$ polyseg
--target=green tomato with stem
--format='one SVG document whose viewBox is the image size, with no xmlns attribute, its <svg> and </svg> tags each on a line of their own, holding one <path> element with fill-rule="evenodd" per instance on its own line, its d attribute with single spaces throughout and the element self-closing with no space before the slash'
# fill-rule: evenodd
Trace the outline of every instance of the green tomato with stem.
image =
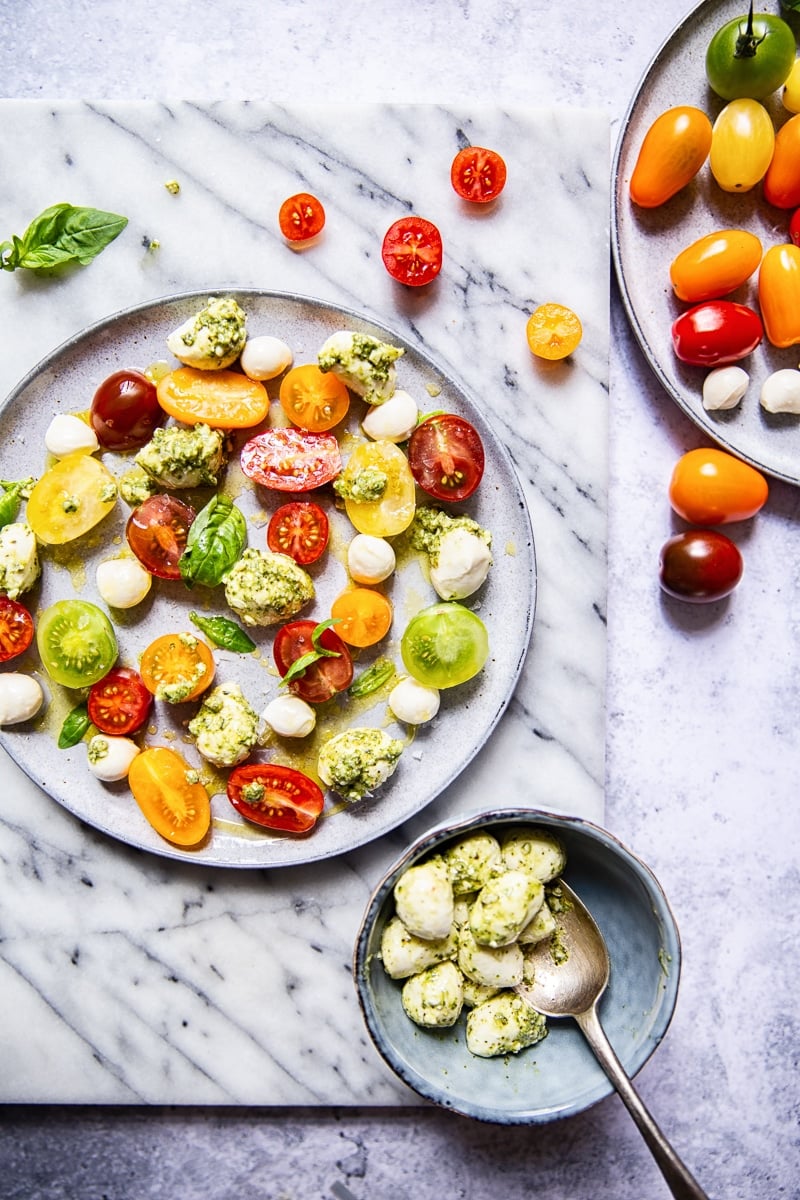
<svg viewBox="0 0 800 1200">
<path fill-rule="evenodd" d="M 714 34 L 708 46 L 705 63 L 707 79 L 713 91 L 725 100 L 746 99 L 763 100 L 780 88 L 788 77 L 794 63 L 796 54 L 795 34 L 786 22 L 773 14 L 754 14 L 752 0 L 747 15 L 729 21 Z"/>
</svg>

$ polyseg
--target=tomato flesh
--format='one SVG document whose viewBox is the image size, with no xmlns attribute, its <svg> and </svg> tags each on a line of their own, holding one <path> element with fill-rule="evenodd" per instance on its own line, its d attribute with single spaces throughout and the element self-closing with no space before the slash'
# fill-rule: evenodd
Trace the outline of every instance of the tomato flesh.
<svg viewBox="0 0 800 1200">
<path fill-rule="evenodd" d="M 343 420 L 349 410 L 350 398 L 346 385 L 331 372 L 323 373 L 316 364 L 303 364 L 291 369 L 281 382 L 279 394 L 280 404 L 289 420 L 302 429 L 313 432 L 326 432 Z"/>
<path fill-rule="evenodd" d="M 271 489 L 294 492 L 303 492 L 330 482 L 340 473 L 342 466 L 338 442 L 331 433 L 315 433 L 297 429 L 279 428 L 265 431 L 246 442 L 241 452 L 241 464 L 244 474 L 256 483 Z"/>
<path fill-rule="evenodd" d="M 317 236 L 325 225 L 325 211 L 323 205 L 314 195 L 307 193 L 298 193 L 286 199 L 279 209 L 279 227 L 286 240 L 292 242 L 303 242 Z"/>
<path fill-rule="evenodd" d="M 27 503 L 27 520 L 39 540 L 49 545 L 62 545 L 85 534 L 114 509 L 118 491 L 114 477 L 100 461 L 82 451 L 78 451 L 64 457 L 47 470 L 33 487 Z"/>
<path fill-rule="evenodd" d="M 342 594 L 334 600 L 331 606 L 331 617 L 337 620 L 336 630 L 339 636 L 349 645 L 362 648 L 374 645 L 384 637 L 391 626 L 393 614 L 391 602 L 381 593 L 367 587 L 355 587 Z"/>
<path fill-rule="evenodd" d="M 461 198 L 474 203 L 486 203 L 493 200 L 502 192 L 507 180 L 507 169 L 503 158 L 495 151 L 481 147 L 469 146 L 461 150 L 455 157 L 451 166 L 451 182 L 454 189 Z"/>
<path fill-rule="evenodd" d="M 479 617 L 464 606 L 452 601 L 445 601 L 421 610 L 409 623 L 401 639 L 401 655 L 407 670 L 417 681 L 431 687 L 445 689 L 468 681 L 480 672 L 489 656 L 488 632 Z"/>
<path fill-rule="evenodd" d="M 768 485 L 764 476 L 754 468 L 726 452 L 711 448 L 700 448 L 686 452 L 676 463 L 669 483 L 669 499 L 673 510 L 690 523 L 700 525 L 718 525 L 749 519 L 763 507 L 768 497 Z"/>
<path fill-rule="evenodd" d="M 112 374 L 101 383 L 94 394 L 90 412 L 90 422 L 101 445 L 107 450 L 124 451 L 142 447 L 151 439 L 154 429 L 164 422 L 166 414 L 159 404 L 155 385 L 143 373 L 133 370 L 120 370 Z"/>
<path fill-rule="evenodd" d="M 484 471 L 485 455 L 480 435 L 470 422 L 454 414 L 438 414 L 426 419 L 416 427 L 408 443 L 408 462 L 415 481 L 424 491 L 440 500 L 461 501 L 472 495 L 480 483 Z"/>
<path fill-rule="evenodd" d="M 287 686 L 292 693 L 309 703 L 323 703 L 350 686 L 353 676 L 353 665 L 350 653 L 345 643 L 331 627 L 323 631 L 317 640 L 325 650 L 333 652 L 333 656 L 322 657 L 308 667 L 303 674 L 290 681 Z M 275 663 L 282 678 L 294 662 L 314 649 L 312 635 L 317 626 L 313 620 L 303 619 L 287 623 L 280 628 L 274 640 L 273 652 Z"/>
<path fill-rule="evenodd" d="M 715 530 L 695 529 L 671 537 L 660 550 L 659 578 L 662 589 L 675 598 L 693 603 L 703 603 L 716 601 L 731 593 L 738 584 L 743 574 L 743 562 L 741 554 L 734 542 L 725 535 Z"/>
<path fill-rule="evenodd" d="M 306 566 L 318 561 L 324 553 L 329 540 L 329 521 L 323 509 L 314 502 L 294 501 L 279 507 L 271 517 L 267 532 L 267 544 L 271 551 L 288 555 L 301 566 Z"/>
<path fill-rule="evenodd" d="M 40 615 L 36 632 L 37 646 L 44 666 L 51 678 L 63 686 L 70 688 L 89 687 L 107 674 L 117 658 L 118 648 L 113 626 L 103 611 L 90 602 L 76 599 L 56 601 Z"/>
<path fill-rule="evenodd" d="M 382 245 L 382 259 L 388 273 L 397 281 L 407 286 L 417 287 L 429 284 L 440 272 L 443 259 L 443 251 L 441 235 L 438 229 L 432 222 L 417 216 L 407 216 L 393 223 L 385 234 Z"/>
<path fill-rule="evenodd" d="M 324 794 L 316 783 L 298 770 L 274 763 L 252 764 L 234 768 L 228 779 L 227 794 L 232 805 L 245 819 L 263 827 L 294 833 L 306 833 L 314 827 L 324 805 Z"/>
<path fill-rule="evenodd" d="M 672 324 L 672 340 L 675 353 L 680 360 L 692 365 L 709 367 L 734 363 L 749 355 L 761 342 L 764 332 L 761 318 L 754 310 L 745 305 L 725 300 L 714 300 L 697 305 L 681 314 Z"/>
<path fill-rule="evenodd" d="M 186 548 L 189 529 L 196 516 L 194 509 L 174 496 L 164 494 L 150 497 L 131 513 L 126 528 L 126 536 L 132 551 L 149 573 L 160 578 L 176 580 L 181 578 L 179 562 Z"/>
<path fill-rule="evenodd" d="M 214 678 L 215 666 L 213 656 L 207 644 L 190 633 L 161 634 L 145 649 L 140 662 L 141 677 L 145 686 L 156 698 L 171 703 L 179 703 L 194 699 L 209 687 Z"/>
<path fill-rule="evenodd" d="M 23 604 L 4 595 L 0 595 L 0 662 L 6 662 L 24 653 L 30 647 L 34 634 L 34 625 L 32 616 Z"/>
<path fill-rule="evenodd" d="M 134 758 L 128 777 L 129 785 L 137 803 L 147 820 L 160 836 L 172 844 L 186 848 L 197 846 L 207 836 L 211 822 L 211 811 L 208 793 L 200 782 L 193 782 L 193 773 L 188 763 L 177 751 L 164 747 L 149 747 Z"/>
<path fill-rule="evenodd" d="M 386 482 L 383 492 L 375 501 L 346 497 L 345 506 L 348 518 L 358 532 L 378 537 L 392 537 L 402 532 L 412 523 L 416 509 L 415 481 L 405 454 L 392 442 L 380 440 L 359 444 L 350 457 L 342 476 L 344 483 L 354 482 L 362 471 L 376 471 L 385 476 Z"/>
<path fill-rule="evenodd" d="M 157 384 L 158 401 L 163 410 L 177 420 L 190 425 L 201 423 L 220 429 L 246 429 L 260 424 L 267 417 L 270 400 L 264 384 L 239 372 L 226 369 L 212 371 L 183 366 L 163 376 Z"/>
<path fill-rule="evenodd" d="M 789 235 L 792 243 L 797 246 L 800 246 L 800 207 L 798 207 L 791 217 L 789 224 Z"/>
<path fill-rule="evenodd" d="M 139 730 L 147 720 L 152 706 L 153 698 L 139 674 L 131 668 L 122 666 L 113 668 L 106 676 L 91 687 L 87 702 L 89 718 L 100 732 L 112 736 L 126 736 Z"/>
</svg>

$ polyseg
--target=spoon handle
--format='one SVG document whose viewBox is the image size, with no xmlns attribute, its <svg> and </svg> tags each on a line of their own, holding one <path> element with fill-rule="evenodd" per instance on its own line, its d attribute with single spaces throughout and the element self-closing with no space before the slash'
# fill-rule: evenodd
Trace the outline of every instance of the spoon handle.
<svg viewBox="0 0 800 1200">
<path fill-rule="evenodd" d="M 601 1026 L 595 1005 L 580 1014 L 576 1014 L 575 1018 L 597 1058 L 622 1100 L 640 1131 L 674 1197 L 678 1200 L 708 1200 L 708 1196 L 702 1189 L 673 1149 L 646 1107 L 616 1055 Z"/>
</svg>

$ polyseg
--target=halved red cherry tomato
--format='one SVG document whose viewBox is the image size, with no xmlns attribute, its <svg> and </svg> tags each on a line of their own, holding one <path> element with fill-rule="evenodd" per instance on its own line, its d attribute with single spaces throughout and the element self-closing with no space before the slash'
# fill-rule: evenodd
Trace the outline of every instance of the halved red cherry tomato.
<svg viewBox="0 0 800 1200">
<path fill-rule="evenodd" d="M 800 207 L 798 207 L 793 214 L 790 220 L 789 227 L 789 235 L 792 242 L 795 246 L 800 246 Z"/>
<path fill-rule="evenodd" d="M 697 305 L 681 314 L 672 324 L 672 338 L 675 354 L 680 360 L 689 364 L 709 367 L 737 362 L 751 353 L 761 342 L 764 332 L 761 318 L 754 310 L 745 305 L 726 300 L 714 300 Z"/>
<path fill-rule="evenodd" d="M 759 273 L 758 288 L 759 303 L 767 337 L 772 345 L 784 348 L 800 343 L 800 247 L 793 244 L 781 244 L 769 248 L 764 256 Z"/>
<path fill-rule="evenodd" d="M 27 607 L 3 594 L 0 598 L 0 662 L 6 662 L 25 652 L 33 641 L 34 625 L 32 617 Z"/>
<path fill-rule="evenodd" d="M 196 779 L 182 755 L 171 748 L 156 746 L 147 748 L 134 759 L 128 777 L 130 787 L 136 801 L 148 821 L 158 833 L 170 843 L 184 847 L 196 846 L 205 838 L 211 823 L 210 799 L 205 787 L 199 782 L 191 782 Z"/>
<path fill-rule="evenodd" d="M 507 168 L 503 159 L 496 151 L 476 146 L 470 146 L 461 150 L 455 157 L 451 166 L 451 184 L 461 198 L 474 203 L 486 203 L 496 198 L 504 188 L 507 177 Z"/>
<path fill-rule="evenodd" d="M 314 195 L 307 193 L 298 193 L 286 199 L 280 207 L 278 220 L 281 232 L 288 242 L 306 242 L 320 233 L 325 223 L 325 211 L 323 205 Z"/>
<path fill-rule="evenodd" d="M 734 590 L 743 575 L 743 561 L 739 549 L 731 539 L 716 530 L 693 529 L 673 536 L 665 543 L 660 552 L 659 577 L 662 589 L 674 598 L 695 603 L 711 602 L 722 598 Z"/>
<path fill-rule="evenodd" d="M 196 515 L 192 507 L 177 498 L 167 494 L 160 494 L 149 498 L 131 512 L 126 529 L 126 537 L 133 553 L 149 573 L 160 578 L 177 580 L 181 578 L 178 563 L 186 547 L 189 529 Z"/>
<path fill-rule="evenodd" d="M 416 427 L 408 442 L 408 462 L 415 480 L 420 487 L 439 500 L 462 501 L 474 493 L 482 477 L 485 463 L 484 448 L 479 434 L 470 422 L 454 414 L 437 414 L 428 418 Z"/>
<path fill-rule="evenodd" d="M 301 566 L 306 566 L 318 560 L 323 554 L 328 544 L 329 532 L 328 518 L 320 506 L 310 501 L 294 501 L 279 507 L 271 517 L 267 532 L 267 543 L 270 550 L 290 556 Z"/>
<path fill-rule="evenodd" d="M 124 451 L 142 447 L 151 439 L 154 429 L 162 424 L 166 418 L 166 414 L 159 404 L 155 385 L 143 374 L 134 370 L 120 370 L 112 374 L 101 383 L 94 394 L 90 412 L 90 422 L 101 445 L 108 450 Z"/>
<path fill-rule="evenodd" d="M 183 366 L 164 375 L 157 384 L 158 404 L 175 419 L 189 425 L 204 423 L 217 429 L 246 429 L 260 424 L 267 417 L 270 400 L 266 389 L 260 381 L 252 379 L 240 372 L 226 369 L 206 370 Z"/>
<path fill-rule="evenodd" d="M 687 246 L 673 261 L 670 267 L 670 278 L 675 294 L 679 299 L 692 303 L 718 298 L 727 295 L 746 281 L 760 264 L 763 246 L 757 236 L 743 229 L 725 229 L 705 235 Z"/>
<path fill-rule="evenodd" d="M 393 223 L 384 236 L 382 247 L 382 259 L 388 273 L 396 280 L 404 285 L 416 287 L 429 284 L 440 272 L 443 259 L 442 239 L 438 228 L 431 222 L 418 216 L 410 215 Z"/>
<path fill-rule="evenodd" d="M 138 672 L 128 667 L 121 666 L 113 668 L 104 678 L 93 684 L 89 692 L 87 704 L 89 718 L 99 731 L 110 736 L 126 736 L 139 730 L 147 720 L 153 701 L 153 695 L 147 688 Z"/>
<path fill-rule="evenodd" d="M 794 208 L 800 205 L 800 114 L 789 119 L 777 132 L 772 157 L 763 180 L 763 196 L 770 204 L 783 209 Z"/>
<path fill-rule="evenodd" d="M 233 769 L 228 779 L 227 794 L 232 805 L 245 819 L 264 827 L 295 833 L 304 833 L 313 828 L 323 808 L 324 794 L 316 783 L 298 770 L 274 763 L 253 763 Z"/>
<path fill-rule="evenodd" d="M 632 201 L 641 208 L 653 208 L 663 204 L 690 182 L 699 171 L 709 154 L 712 140 L 712 123 L 705 113 L 693 106 L 676 106 L 661 114 L 647 130 L 631 177 L 629 188 Z"/>
<path fill-rule="evenodd" d="M 346 416 L 350 403 L 350 396 L 346 385 L 331 372 L 323 373 L 316 364 L 300 364 L 292 369 L 281 380 L 279 395 L 281 407 L 289 420 L 302 429 L 313 432 L 324 432 L 330 430 Z"/>
<path fill-rule="evenodd" d="M 271 489 L 292 492 L 303 492 L 330 482 L 339 474 L 342 468 L 340 450 L 335 436 L 327 432 L 317 433 L 287 428 L 269 429 L 246 442 L 241 452 L 241 464 L 244 474 L 258 484 Z"/>
<path fill-rule="evenodd" d="M 349 649 L 332 628 L 327 628 L 318 637 L 319 645 L 333 654 L 318 659 L 306 668 L 305 672 L 287 684 L 292 693 L 309 703 L 321 703 L 349 687 L 353 677 L 353 664 Z M 313 620 L 301 619 L 282 625 L 275 638 L 273 648 L 274 661 L 282 678 L 295 661 L 314 650 L 312 635 L 317 626 Z"/>
<path fill-rule="evenodd" d="M 669 497 L 672 508 L 687 521 L 699 525 L 717 525 L 748 519 L 756 514 L 764 505 L 768 497 L 768 485 L 764 476 L 754 468 L 732 455 L 714 448 L 699 448 L 687 452 L 676 463 L 669 483 Z"/>
</svg>

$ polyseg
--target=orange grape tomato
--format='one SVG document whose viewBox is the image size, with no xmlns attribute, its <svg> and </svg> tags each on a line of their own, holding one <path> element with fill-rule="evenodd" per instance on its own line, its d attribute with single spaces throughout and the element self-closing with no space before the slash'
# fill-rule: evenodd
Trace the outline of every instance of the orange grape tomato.
<svg viewBox="0 0 800 1200">
<path fill-rule="evenodd" d="M 800 247 L 787 243 L 770 247 L 764 255 L 759 273 L 758 288 L 759 305 L 767 338 L 772 345 L 784 348 L 800 343 Z"/>
<path fill-rule="evenodd" d="M 323 373 L 316 364 L 308 363 L 292 368 L 284 377 L 281 383 L 279 395 L 281 407 L 288 418 L 295 426 L 310 432 L 326 432 L 339 423 L 347 414 L 350 403 L 350 396 L 346 385 L 331 372 Z"/>
<path fill-rule="evenodd" d="M 148 821 L 159 834 L 172 844 L 184 847 L 197 846 L 207 835 L 211 822 L 210 800 L 206 789 L 196 778 L 186 760 L 177 751 L 164 747 L 151 747 L 146 749 L 133 760 L 128 777 L 129 786 L 139 807 Z"/>
<path fill-rule="evenodd" d="M 337 623 L 335 627 L 337 634 L 349 645 L 357 647 L 366 647 L 374 645 L 386 635 L 392 623 L 393 612 L 391 602 L 381 593 L 369 588 L 357 587 L 342 593 L 331 605 L 331 616 Z"/>
<path fill-rule="evenodd" d="M 768 497 L 768 483 L 759 471 L 726 452 L 715 449 L 699 448 L 688 452 L 681 457 L 674 468 L 669 486 L 669 500 L 675 512 L 693 525 L 712 526 L 748 519 L 753 516 L 762 508 Z"/>
<path fill-rule="evenodd" d="M 559 360 L 565 358 L 576 349 L 582 339 L 582 327 L 578 316 L 566 306 L 555 303 L 546 303 L 536 308 L 529 318 L 526 327 L 526 336 L 529 348 L 535 356 L 549 360 Z"/>
<path fill-rule="evenodd" d="M 325 211 L 323 205 L 314 195 L 306 193 L 298 193 L 286 199 L 281 206 L 279 212 L 279 227 L 286 240 L 292 242 L 301 242 L 309 240 L 321 232 L 325 223 Z"/>
<path fill-rule="evenodd" d="M 670 279 L 676 296 L 681 300 L 694 303 L 727 295 L 746 281 L 759 265 L 762 254 L 762 244 L 757 236 L 743 229 L 727 229 L 708 234 L 698 239 L 678 254 L 670 266 Z"/>
<path fill-rule="evenodd" d="M 157 699 L 173 704 L 194 699 L 210 686 L 215 674 L 215 665 L 212 653 L 207 644 L 191 633 L 183 632 L 160 635 L 145 649 L 140 662 L 140 673 L 145 685 Z"/>
<path fill-rule="evenodd" d="M 266 418 L 269 408 L 269 396 L 263 384 L 236 371 L 228 370 L 206 371 L 190 367 L 181 367 L 163 376 L 157 384 L 157 399 L 164 411 L 176 419 L 190 425 L 204 423 L 214 428 L 227 429 L 249 428 L 259 424 Z"/>
<path fill-rule="evenodd" d="M 709 117 L 701 110 L 691 106 L 676 106 L 661 114 L 647 130 L 631 177 L 629 188 L 631 199 L 639 207 L 652 208 L 662 205 L 690 182 L 704 164 L 711 148 L 712 126 Z"/>
<path fill-rule="evenodd" d="M 800 114 L 791 118 L 778 130 L 775 140 L 773 155 L 764 177 L 763 186 L 764 198 L 771 204 L 781 209 L 796 208 L 800 203 Z"/>
</svg>

